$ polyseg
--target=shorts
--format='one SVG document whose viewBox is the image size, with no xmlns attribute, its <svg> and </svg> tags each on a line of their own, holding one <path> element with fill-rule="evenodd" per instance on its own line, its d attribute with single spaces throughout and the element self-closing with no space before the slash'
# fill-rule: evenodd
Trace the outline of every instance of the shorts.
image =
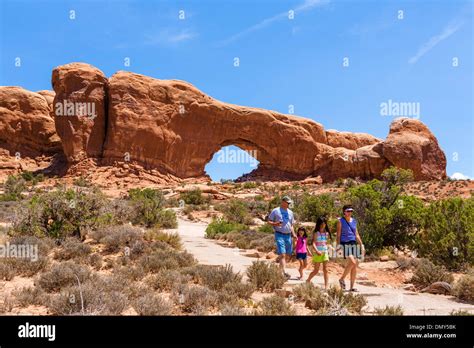
<svg viewBox="0 0 474 348">
<path fill-rule="evenodd" d="M 299 260 L 306 260 L 307 256 L 307 253 L 296 253 L 296 259 Z"/>
<path fill-rule="evenodd" d="M 360 249 L 356 241 L 349 241 L 347 242 L 342 242 L 340 243 L 342 247 L 344 259 L 345 259 L 351 255 L 352 255 L 356 258 L 361 258 L 362 254 Z"/>
<path fill-rule="evenodd" d="M 312 258 L 313 263 L 320 263 L 324 262 L 329 261 L 329 257 L 328 253 L 325 253 L 321 255 L 314 254 Z"/>
<path fill-rule="evenodd" d="M 284 254 L 291 255 L 292 253 L 292 249 L 293 245 L 292 241 L 291 234 L 285 234 L 276 232 L 275 235 L 275 239 L 277 254 L 280 255 Z"/>
</svg>

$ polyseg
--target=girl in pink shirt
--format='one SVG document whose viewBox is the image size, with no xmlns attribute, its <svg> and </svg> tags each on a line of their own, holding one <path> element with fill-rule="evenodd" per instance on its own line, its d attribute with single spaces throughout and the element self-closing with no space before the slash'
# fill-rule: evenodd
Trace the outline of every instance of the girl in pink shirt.
<svg viewBox="0 0 474 348">
<path fill-rule="evenodd" d="M 310 250 L 308 249 L 307 244 L 307 236 L 308 238 L 305 228 L 301 227 L 299 227 L 297 232 L 296 253 L 296 257 L 299 262 L 300 266 L 299 269 L 300 277 L 297 279 L 301 280 L 303 277 L 303 272 L 304 270 L 307 266 L 307 256 L 308 252 L 311 256 L 312 255 Z"/>
</svg>

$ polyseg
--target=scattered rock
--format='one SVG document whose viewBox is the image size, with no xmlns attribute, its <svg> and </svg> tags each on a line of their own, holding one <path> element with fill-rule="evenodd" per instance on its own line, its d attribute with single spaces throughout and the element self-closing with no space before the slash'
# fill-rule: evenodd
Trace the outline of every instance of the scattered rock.
<svg viewBox="0 0 474 348">
<path fill-rule="evenodd" d="M 449 283 L 445 282 L 436 282 L 421 290 L 421 292 L 427 292 L 433 294 L 442 294 L 447 295 L 451 293 L 452 291 L 452 287 Z"/>
<path fill-rule="evenodd" d="M 412 284 L 407 284 L 403 286 L 402 287 L 403 290 L 412 291 L 416 291 L 416 287 Z"/>
<path fill-rule="evenodd" d="M 282 297 L 287 298 L 293 294 L 294 293 L 290 290 L 284 289 L 277 289 L 276 291 L 275 289 L 275 294 L 278 296 Z"/>
<path fill-rule="evenodd" d="M 380 257 L 380 261 L 385 262 L 389 261 L 390 260 L 389 257 L 390 256 L 384 255 Z"/>
<path fill-rule="evenodd" d="M 277 257 L 277 255 L 273 252 L 268 252 L 265 257 L 267 259 L 273 259 Z"/>
</svg>

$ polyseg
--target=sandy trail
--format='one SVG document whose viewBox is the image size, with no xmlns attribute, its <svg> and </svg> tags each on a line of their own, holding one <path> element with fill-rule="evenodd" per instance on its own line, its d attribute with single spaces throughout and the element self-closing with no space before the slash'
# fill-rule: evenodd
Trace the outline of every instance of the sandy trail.
<svg viewBox="0 0 474 348">
<path fill-rule="evenodd" d="M 381 287 L 367 286 L 356 283 L 360 293 L 367 297 L 368 305 L 368 312 L 374 308 L 388 305 L 393 306 L 400 305 L 403 309 L 405 315 L 448 315 L 451 311 L 460 309 L 467 310 L 474 314 L 474 306 L 464 303 L 459 302 L 452 296 L 437 295 L 422 293 L 418 293 L 401 289 L 394 289 Z M 177 231 L 181 236 L 185 249 L 194 255 L 199 262 L 203 264 L 216 265 L 232 264 L 234 271 L 245 275 L 247 267 L 257 259 L 245 256 L 240 252 L 238 248 L 227 248 L 219 245 L 213 240 L 204 238 L 207 224 L 178 219 L 178 227 Z M 289 286 L 301 283 L 301 281 L 294 280 L 298 274 L 297 269 L 291 268 L 287 268 L 292 277 L 288 282 Z M 313 283 L 323 286 L 323 280 L 321 274 L 313 278 Z M 330 275 L 330 284 L 338 284 L 337 277 Z M 306 277 L 310 273 L 310 269 L 305 272 Z"/>
</svg>

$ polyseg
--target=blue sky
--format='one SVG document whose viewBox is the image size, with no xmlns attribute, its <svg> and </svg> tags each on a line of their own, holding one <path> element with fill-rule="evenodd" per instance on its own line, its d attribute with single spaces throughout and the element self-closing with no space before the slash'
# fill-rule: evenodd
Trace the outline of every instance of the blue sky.
<svg viewBox="0 0 474 348">
<path fill-rule="evenodd" d="M 51 70 L 56 66 L 75 61 L 82 61 L 98 66 L 108 77 L 118 70 L 127 70 L 162 79 L 179 79 L 188 81 L 215 98 L 227 102 L 264 108 L 286 113 L 293 104 L 295 114 L 316 120 L 329 129 L 369 133 L 384 139 L 394 116 L 381 116 L 380 105 L 387 101 L 420 103 L 420 120 L 428 125 L 438 139 L 448 159 L 448 176 L 456 172 L 474 178 L 473 33 L 473 1 L 363 1 L 271 0 L 133 1 L 102 1 L 0 0 L 0 85 L 18 85 L 31 90 L 50 89 Z M 206 169 L 213 179 L 234 178 L 253 169 L 249 163 L 235 164 L 219 164 L 215 157 Z M 16 57 L 21 58 L 21 67 L 14 66 Z M 240 61 L 239 67 L 233 66 L 236 56 Z M 289 10 L 295 11 L 293 20 L 289 18 Z M 123 66 L 127 56 L 131 66 Z M 343 66 L 344 58 L 348 58 L 349 66 Z M 179 18 L 180 10 L 184 11 L 184 19 Z"/>
</svg>

